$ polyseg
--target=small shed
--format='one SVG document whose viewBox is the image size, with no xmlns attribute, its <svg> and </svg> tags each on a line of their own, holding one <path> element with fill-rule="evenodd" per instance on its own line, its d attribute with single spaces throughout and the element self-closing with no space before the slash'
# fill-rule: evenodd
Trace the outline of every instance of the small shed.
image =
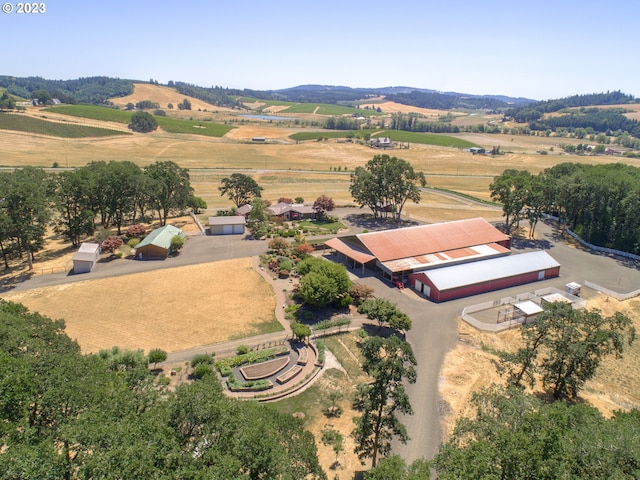
<svg viewBox="0 0 640 480">
<path fill-rule="evenodd" d="M 245 229 L 246 219 L 244 215 L 237 215 L 233 216 L 223 216 L 209 217 L 209 227 L 211 235 L 220 235 L 243 234 Z"/>
<path fill-rule="evenodd" d="M 541 306 L 531 300 L 527 300 L 514 305 L 515 312 L 514 313 L 514 317 L 518 316 L 519 317 L 524 319 L 524 323 L 529 323 L 535 321 L 539 313 L 543 312 L 544 310 Z"/>
<path fill-rule="evenodd" d="M 176 236 L 180 236 L 184 237 L 184 233 L 178 228 L 172 225 L 164 225 L 166 226 L 154 230 L 136 246 L 136 258 L 141 259 L 167 259 L 171 246 L 171 240 Z"/>
<path fill-rule="evenodd" d="M 86 242 L 81 244 L 78 250 L 74 255 L 72 259 L 73 263 L 73 271 L 77 274 L 90 272 L 100 256 L 100 245 L 97 243 L 88 243 Z"/>
</svg>

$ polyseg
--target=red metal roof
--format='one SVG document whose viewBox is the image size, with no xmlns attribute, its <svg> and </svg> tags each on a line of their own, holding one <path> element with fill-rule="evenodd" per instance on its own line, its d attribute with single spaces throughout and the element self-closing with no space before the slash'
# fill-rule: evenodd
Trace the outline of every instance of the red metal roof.
<svg viewBox="0 0 640 480">
<path fill-rule="evenodd" d="M 357 248 L 353 245 L 347 243 L 340 239 L 336 237 L 325 242 L 325 245 L 336 250 L 337 251 L 362 264 L 363 264 L 375 259 L 375 257 Z"/>
<path fill-rule="evenodd" d="M 473 246 L 506 241 L 510 238 L 482 218 L 471 219 L 448 222 L 361 234 L 357 235 L 358 238 L 369 251 L 381 262 L 462 249 Z"/>
</svg>

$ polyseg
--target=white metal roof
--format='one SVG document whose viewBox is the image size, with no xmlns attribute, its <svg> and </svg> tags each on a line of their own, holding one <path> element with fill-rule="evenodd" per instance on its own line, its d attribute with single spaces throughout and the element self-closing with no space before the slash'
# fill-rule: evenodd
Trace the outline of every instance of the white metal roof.
<svg viewBox="0 0 640 480">
<path fill-rule="evenodd" d="M 536 303 L 530 300 L 527 300 L 514 305 L 517 309 L 521 311 L 527 316 L 534 315 L 544 311 L 542 307 Z"/>
<path fill-rule="evenodd" d="M 493 280 L 544 270 L 561 266 L 558 262 L 544 251 L 536 251 L 527 253 L 495 258 L 436 269 L 423 272 L 440 291 L 487 282 Z"/>
</svg>

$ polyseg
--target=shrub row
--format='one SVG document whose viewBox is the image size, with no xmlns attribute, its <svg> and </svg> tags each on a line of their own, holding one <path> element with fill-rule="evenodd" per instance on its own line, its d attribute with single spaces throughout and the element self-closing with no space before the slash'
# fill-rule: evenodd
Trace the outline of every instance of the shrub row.
<svg viewBox="0 0 640 480">
<path fill-rule="evenodd" d="M 333 320 L 323 320 L 312 326 L 313 331 L 326 330 L 332 328 L 351 324 L 351 319 L 345 317 L 341 317 Z"/>
<path fill-rule="evenodd" d="M 219 360 L 214 364 L 222 376 L 227 376 L 230 374 L 224 372 L 231 372 L 231 369 L 244 365 L 258 363 L 274 358 L 289 351 L 288 347 L 284 346 L 280 347 L 251 352 Z"/>
</svg>

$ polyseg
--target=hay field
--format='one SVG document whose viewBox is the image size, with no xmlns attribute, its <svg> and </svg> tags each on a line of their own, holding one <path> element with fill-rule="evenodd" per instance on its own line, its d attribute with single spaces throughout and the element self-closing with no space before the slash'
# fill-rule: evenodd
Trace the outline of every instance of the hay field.
<svg viewBox="0 0 640 480">
<path fill-rule="evenodd" d="M 80 344 L 83 353 L 95 352 L 115 345 L 128 349 L 142 349 L 146 352 L 155 347 L 171 352 L 254 334 L 259 331 L 261 324 L 276 322 L 274 315 L 275 301 L 272 287 L 252 268 L 251 258 L 244 258 L 140 273 L 127 276 L 76 282 L 62 285 L 4 294 L 1 298 L 24 304 L 30 309 L 55 319 L 62 318 L 66 321 L 66 333 Z M 251 297 L 251 302 L 242 301 Z"/>
</svg>

